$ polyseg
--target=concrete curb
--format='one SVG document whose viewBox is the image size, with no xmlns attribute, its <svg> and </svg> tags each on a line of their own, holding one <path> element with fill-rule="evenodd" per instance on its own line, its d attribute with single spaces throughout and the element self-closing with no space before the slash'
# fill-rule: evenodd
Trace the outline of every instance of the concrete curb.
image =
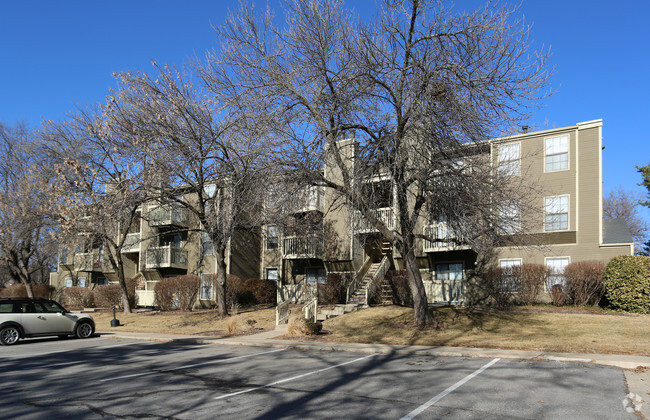
<svg viewBox="0 0 650 420">
<path fill-rule="evenodd" d="M 106 331 L 97 333 L 106 338 L 139 340 L 161 342 L 182 342 L 198 344 L 230 345 L 264 347 L 317 351 L 340 351 L 366 353 L 422 355 L 451 357 L 496 358 L 546 361 L 589 363 L 610 366 L 625 369 L 634 369 L 638 367 L 650 368 L 650 357 L 631 355 L 602 354 L 556 353 L 535 351 L 480 348 L 448 347 L 440 346 L 415 346 L 330 342 L 316 342 L 282 339 L 276 338 L 282 335 L 284 331 L 270 331 L 248 336 L 221 338 L 201 336 Z"/>
</svg>

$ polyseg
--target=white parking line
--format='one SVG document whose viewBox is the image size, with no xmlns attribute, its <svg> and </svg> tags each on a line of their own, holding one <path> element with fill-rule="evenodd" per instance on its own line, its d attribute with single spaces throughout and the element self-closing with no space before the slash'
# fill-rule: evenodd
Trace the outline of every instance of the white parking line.
<svg viewBox="0 0 650 420">
<path fill-rule="evenodd" d="M 246 393 L 280 384 L 311 375 L 332 369 L 366 359 L 378 355 L 375 353 L 370 355 L 350 361 L 339 364 L 307 373 L 277 381 L 264 385 L 220 396 L 213 399 L 217 400 L 237 395 Z"/>
<path fill-rule="evenodd" d="M 178 370 L 185 369 L 198 366 L 203 366 L 220 363 L 261 355 L 266 354 L 278 352 L 285 351 L 285 349 L 278 349 L 274 350 L 268 351 L 263 352 L 240 356 L 230 358 L 211 361 L 182 366 L 170 369 L 158 370 L 122 376 L 104 379 L 99 380 L 99 382 L 105 382 L 128 378 L 143 376 L 162 373 L 170 372 Z"/>
<path fill-rule="evenodd" d="M 478 369 L 472 373 L 448 388 L 417 408 L 413 411 L 400 419 L 401 420 L 410 420 L 412 419 L 425 410 L 436 403 L 450 393 L 478 375 L 488 368 L 493 365 L 501 359 L 496 358 L 491 361 L 482 367 Z"/>
</svg>

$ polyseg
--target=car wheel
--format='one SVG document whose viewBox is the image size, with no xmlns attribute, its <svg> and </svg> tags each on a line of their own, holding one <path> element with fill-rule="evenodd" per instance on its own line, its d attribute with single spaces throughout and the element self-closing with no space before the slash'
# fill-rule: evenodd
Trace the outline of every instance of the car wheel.
<svg viewBox="0 0 650 420">
<path fill-rule="evenodd" d="M 87 338 L 92 336 L 94 332 L 94 328 L 92 324 L 88 322 L 82 322 L 77 325 L 75 329 L 75 334 L 77 338 Z"/>
<path fill-rule="evenodd" d="M 17 327 L 13 326 L 8 326 L 0 330 L 0 343 L 3 345 L 10 345 L 15 344 L 19 340 L 20 336 L 20 332 Z"/>
</svg>

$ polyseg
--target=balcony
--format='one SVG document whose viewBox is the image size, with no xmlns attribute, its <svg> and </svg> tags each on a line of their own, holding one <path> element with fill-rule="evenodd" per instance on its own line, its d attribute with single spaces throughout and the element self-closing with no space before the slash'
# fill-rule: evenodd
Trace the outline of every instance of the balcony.
<svg viewBox="0 0 650 420">
<path fill-rule="evenodd" d="M 386 207 L 372 210 L 374 217 L 377 218 L 384 223 L 389 230 L 396 230 L 396 216 L 392 207 Z M 374 225 L 364 218 L 359 211 L 356 211 L 354 217 L 354 229 L 355 233 L 371 233 L 378 232 Z"/>
<path fill-rule="evenodd" d="M 146 254 L 146 269 L 171 268 L 187 269 L 188 264 L 187 261 L 188 252 L 176 246 L 167 245 L 169 246 L 151 247 L 148 248 Z"/>
<path fill-rule="evenodd" d="M 460 243 L 454 232 L 450 229 L 446 223 L 439 223 L 424 227 L 424 234 L 426 237 L 423 242 L 423 252 L 437 252 L 453 250 L 461 250 L 470 249 L 469 246 Z"/>
<path fill-rule="evenodd" d="M 285 237 L 283 241 L 283 258 L 292 259 L 298 259 L 315 258 L 322 259 L 323 255 L 323 242 L 321 237 L 317 235 L 307 235 L 305 236 L 301 236 Z"/>
<path fill-rule="evenodd" d="M 133 233 L 127 234 L 122 249 L 122 253 L 135 253 L 140 252 L 141 233 L 137 232 L 138 233 Z"/>
<path fill-rule="evenodd" d="M 187 227 L 189 218 L 186 210 L 181 207 L 173 205 L 165 205 L 154 207 L 149 209 L 147 216 L 148 221 L 150 226 L 154 227 L 167 226 Z"/>
<path fill-rule="evenodd" d="M 313 211 L 317 211 L 324 212 L 325 191 L 323 186 L 310 186 L 295 194 L 295 202 L 290 205 L 290 213 L 296 214 L 297 213 L 301 213 Z"/>
<path fill-rule="evenodd" d="M 99 250 L 95 249 L 90 252 L 86 253 L 76 253 L 74 256 L 74 270 L 84 272 L 102 272 L 102 257 Z"/>
</svg>

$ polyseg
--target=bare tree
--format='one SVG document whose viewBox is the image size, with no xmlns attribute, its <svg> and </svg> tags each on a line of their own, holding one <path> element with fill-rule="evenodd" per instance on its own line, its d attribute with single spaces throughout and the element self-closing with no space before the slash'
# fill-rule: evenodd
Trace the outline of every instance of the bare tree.
<svg viewBox="0 0 650 420">
<path fill-rule="evenodd" d="M 416 262 L 415 245 L 418 221 L 428 216 L 445 218 L 463 232 L 497 233 L 496 207 L 507 184 L 487 170 L 488 162 L 470 156 L 482 147 L 478 142 L 511 131 L 518 122 L 527 117 L 538 100 L 545 96 L 549 73 L 546 53 L 530 51 L 527 26 L 516 18 L 516 11 L 490 3 L 474 13 L 456 13 L 448 3 L 411 0 L 381 2 L 377 17 L 367 23 L 342 6 L 342 1 L 290 0 L 284 2 L 284 26 L 275 28 L 273 12 L 260 13 L 243 6 L 218 29 L 223 49 L 211 55 L 204 73 L 215 91 L 226 92 L 237 98 L 250 115 L 265 115 L 276 135 L 292 140 L 293 148 L 283 151 L 284 165 L 306 181 L 326 185 L 400 252 L 413 294 L 416 324 L 422 326 L 431 320 L 425 290 Z M 391 181 L 396 221 L 394 226 L 375 211 L 385 195 L 377 189 L 367 187 L 371 180 L 385 178 Z M 324 177 L 320 169 L 327 158 L 337 171 L 336 177 Z M 337 140 L 354 137 L 359 151 L 352 153 Z M 456 165 L 459 155 L 473 161 L 472 165 Z M 478 234 L 463 239 L 470 242 Z"/>
<path fill-rule="evenodd" d="M 643 245 L 647 240 L 648 225 L 642 218 L 638 212 L 639 205 L 642 203 L 643 198 L 642 194 L 637 194 L 631 191 L 626 190 L 621 186 L 615 190 L 611 190 L 603 200 L 603 217 L 606 219 L 613 219 L 620 218 L 624 220 L 633 238 L 635 245 L 635 253 L 641 252 Z"/>
<path fill-rule="evenodd" d="M 25 285 L 29 297 L 33 297 L 31 286 L 35 279 L 46 277 L 53 262 L 48 246 L 51 241 L 52 226 L 46 212 L 48 204 L 45 193 L 48 188 L 47 172 L 41 169 L 41 156 L 34 134 L 24 126 L 6 127 L 0 123 L 0 257 L 7 268 L 12 279 Z"/>
<path fill-rule="evenodd" d="M 58 124 L 50 123 L 45 134 L 52 167 L 57 171 L 57 182 L 53 183 L 51 196 L 52 214 L 60 225 L 60 240 L 65 243 L 78 243 L 82 255 L 91 256 L 87 261 L 83 261 L 84 270 L 111 272 L 116 275 L 122 294 L 122 306 L 125 314 L 132 311 L 126 284 L 125 262 L 122 250 L 125 246 L 127 229 L 134 223 L 139 223 L 138 211 L 145 199 L 143 192 L 143 180 L 145 165 L 142 156 L 134 152 L 129 143 L 119 137 L 110 125 L 111 101 L 104 108 L 88 111 L 79 111 L 68 120 Z"/>
<path fill-rule="evenodd" d="M 188 70 L 180 70 L 168 66 L 160 67 L 154 64 L 157 70 L 155 76 L 140 72 L 118 74 L 120 86 L 114 97 L 111 127 L 149 157 L 148 169 L 149 181 L 145 186 L 149 199 L 164 205 L 180 206 L 192 214 L 199 223 L 194 229 L 205 233 L 212 243 L 216 260 L 217 310 L 220 315 L 228 315 L 225 296 L 228 251 L 238 229 L 255 226 L 254 218 L 260 203 L 263 179 L 260 174 L 264 167 L 261 159 L 268 151 L 260 145 L 264 137 L 246 122 L 245 114 L 238 112 L 220 95 L 215 96 L 206 92 L 201 80 L 195 85 Z"/>
</svg>

